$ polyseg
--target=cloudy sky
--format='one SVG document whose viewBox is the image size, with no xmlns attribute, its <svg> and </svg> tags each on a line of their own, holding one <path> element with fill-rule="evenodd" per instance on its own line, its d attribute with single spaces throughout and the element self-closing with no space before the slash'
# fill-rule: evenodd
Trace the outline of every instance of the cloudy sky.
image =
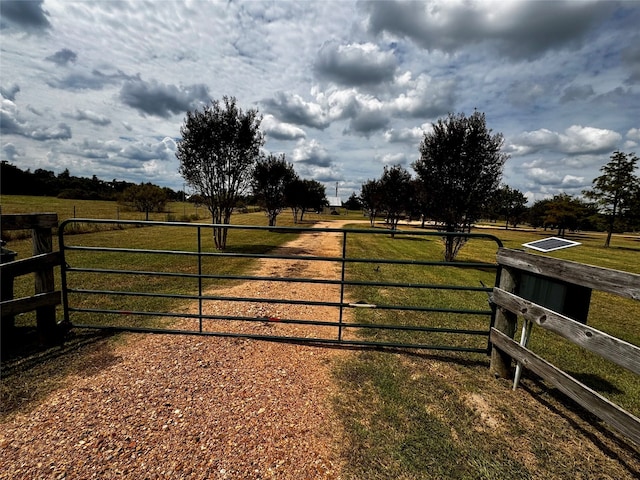
<svg viewBox="0 0 640 480">
<path fill-rule="evenodd" d="M 344 199 L 368 179 L 379 178 L 385 165 L 401 164 L 407 168 L 418 158 L 420 141 L 433 122 L 450 112 L 470 114 L 476 109 L 485 113 L 489 128 L 504 135 L 507 160 L 502 181 L 535 200 L 561 192 L 576 194 L 590 185 L 613 151 L 640 152 L 640 1 L 458 1 L 186 1 L 0 1 L 1 158 L 23 169 L 43 168 L 58 173 L 68 168 L 72 175 L 152 183 L 182 190 L 175 150 L 186 111 L 199 108 L 211 100 L 234 95 L 243 109 L 257 108 L 263 117 L 267 153 L 284 153 L 300 175 L 326 183 L 328 195 L 334 195 L 336 182 Z"/>
</svg>

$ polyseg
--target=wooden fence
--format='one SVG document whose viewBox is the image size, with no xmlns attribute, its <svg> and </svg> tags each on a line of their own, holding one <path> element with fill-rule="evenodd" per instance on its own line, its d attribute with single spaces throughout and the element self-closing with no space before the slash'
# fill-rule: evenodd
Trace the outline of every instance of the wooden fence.
<svg viewBox="0 0 640 480">
<path fill-rule="evenodd" d="M 512 370 L 512 360 L 535 373 L 589 411 L 636 443 L 640 445 L 640 420 L 569 375 L 526 348 L 526 340 L 519 343 L 514 340 L 518 314 L 522 316 L 525 326 L 533 324 L 552 332 L 633 372 L 640 376 L 640 348 L 524 298 L 516 294 L 523 275 L 533 275 L 540 278 L 563 282 L 640 301 L 640 275 L 586 265 L 509 249 L 499 249 L 497 261 L 503 268 L 499 287 L 494 288 L 493 301 L 497 307 L 495 324 L 490 333 L 490 339 L 494 347 L 491 360 L 491 369 L 498 377 L 509 378 Z"/>
<path fill-rule="evenodd" d="M 13 339 L 15 326 L 14 319 L 15 315 L 36 310 L 38 338 L 41 344 L 51 345 L 57 343 L 61 340 L 61 333 L 56 321 L 56 306 L 61 303 L 61 294 L 59 290 L 55 290 L 54 275 L 54 267 L 60 265 L 61 261 L 60 252 L 54 252 L 52 240 L 53 228 L 58 226 L 57 213 L 42 213 L 40 214 L 3 214 L 0 218 L 0 231 L 21 230 L 32 230 L 32 248 L 33 256 L 9 262 L 0 265 L 0 276 L 2 280 L 2 295 L 0 306 L 2 329 L 2 343 L 5 348 Z M 15 277 L 34 273 L 34 294 L 30 296 L 21 298 L 14 298 L 13 287 Z"/>
</svg>

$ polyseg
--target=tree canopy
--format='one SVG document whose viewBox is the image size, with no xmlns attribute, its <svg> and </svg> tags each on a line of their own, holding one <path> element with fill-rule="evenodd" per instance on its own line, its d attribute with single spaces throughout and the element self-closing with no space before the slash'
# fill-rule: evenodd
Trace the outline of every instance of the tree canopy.
<svg viewBox="0 0 640 480">
<path fill-rule="evenodd" d="M 524 218 L 527 211 L 527 198 L 523 193 L 506 185 L 502 185 L 496 192 L 494 196 L 495 202 L 492 203 L 496 213 L 505 218 L 505 228 L 508 229 L 510 223 L 515 228 Z"/>
<path fill-rule="evenodd" d="M 304 213 L 308 211 L 318 211 L 325 207 L 328 203 L 326 196 L 326 187 L 319 182 L 315 180 L 302 179 L 296 178 L 287 185 L 285 189 L 285 193 L 287 205 L 292 209 L 294 222 L 303 221 Z"/>
<path fill-rule="evenodd" d="M 360 198 L 362 205 L 367 211 L 369 216 L 370 226 L 374 226 L 376 216 L 382 208 L 383 202 L 383 192 L 380 180 L 375 179 L 373 180 L 369 180 L 362 185 L 361 188 Z"/>
<path fill-rule="evenodd" d="M 478 219 L 485 205 L 497 189 L 500 183 L 504 163 L 508 157 L 501 151 L 504 137 L 500 134 L 493 134 L 491 129 L 487 128 L 484 114 L 476 111 L 469 118 L 463 114 L 451 114 L 445 119 L 439 119 L 433 126 L 433 130 L 426 133 L 420 146 L 420 157 L 412 166 L 425 187 L 429 190 L 428 201 L 430 216 L 436 221 L 441 223 L 444 230 L 451 232 L 467 231 L 473 222 Z M 464 242 L 461 237 L 447 236 L 445 244 L 445 257 L 448 261 L 453 260 Z"/>
<path fill-rule="evenodd" d="M 277 156 L 271 155 L 259 161 L 253 171 L 251 184 L 254 195 L 259 205 L 264 208 L 268 218 L 269 226 L 275 226 L 278 214 L 287 206 L 286 191 L 287 186 L 293 181 L 298 178 L 293 168 L 293 165 L 287 162 L 284 154 Z"/>
<path fill-rule="evenodd" d="M 611 238 L 617 219 L 633 207 L 637 190 L 640 184 L 640 179 L 634 174 L 638 159 L 634 153 L 626 154 L 616 150 L 611 156 L 609 162 L 600 169 L 603 174 L 594 179 L 592 189 L 583 192 L 586 197 L 595 200 L 600 207 L 602 212 L 607 218 L 607 234 L 604 245 L 607 248 L 610 244 Z"/>
<path fill-rule="evenodd" d="M 358 210 L 362 209 L 362 204 L 360 199 L 358 195 L 357 196 L 355 192 L 352 192 L 352 193 L 346 202 L 344 202 L 344 207 L 348 209 L 349 210 Z"/>
<path fill-rule="evenodd" d="M 133 185 L 124 190 L 120 196 L 119 201 L 132 206 L 141 212 L 145 212 L 145 219 L 149 221 L 149 214 L 151 211 L 162 212 L 166 205 L 168 199 L 166 191 L 161 187 L 148 183 L 137 185 Z"/>
<path fill-rule="evenodd" d="M 387 222 L 392 230 L 396 229 L 402 214 L 410 210 L 413 197 L 411 193 L 413 184 L 410 173 L 406 169 L 399 165 L 385 166 L 380 182 L 382 193 L 382 205 L 386 213 Z"/>
<path fill-rule="evenodd" d="M 53 196 L 66 199 L 89 200 L 104 200 L 109 201 L 116 200 L 125 189 L 136 184 L 131 182 L 115 180 L 107 181 L 99 179 L 94 174 L 91 178 L 74 176 L 68 169 L 56 174 L 52 171 L 43 169 L 23 170 L 7 161 L 3 160 L 0 164 L 0 191 L 6 195 L 22 195 Z M 182 194 L 162 186 L 169 200 L 178 200 L 182 198 Z"/>
<path fill-rule="evenodd" d="M 204 199 L 216 225 L 229 224 L 232 212 L 241 195 L 248 190 L 251 180 L 251 173 L 261 154 L 261 148 L 264 143 L 264 136 L 260 129 L 261 119 L 256 108 L 245 111 L 238 107 L 235 97 L 224 96 L 222 102 L 215 100 L 200 110 L 189 111 L 180 130 L 182 137 L 177 146 L 176 155 L 180 163 L 179 171 L 189 186 Z M 214 226 L 213 233 L 216 249 L 225 249 L 227 240 L 227 228 Z"/>
</svg>

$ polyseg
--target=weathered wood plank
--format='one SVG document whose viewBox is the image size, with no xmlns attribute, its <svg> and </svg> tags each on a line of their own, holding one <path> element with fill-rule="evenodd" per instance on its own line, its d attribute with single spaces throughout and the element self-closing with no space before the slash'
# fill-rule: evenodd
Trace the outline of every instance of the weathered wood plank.
<svg viewBox="0 0 640 480">
<path fill-rule="evenodd" d="M 527 349 L 521 346 L 511 338 L 492 328 L 490 336 L 494 346 L 506 352 L 529 369 L 553 385 L 566 395 L 621 433 L 636 443 L 640 446 L 640 419 L 616 405 L 607 399 Z"/>
<path fill-rule="evenodd" d="M 57 227 L 58 223 L 58 217 L 56 213 L 36 213 L 34 214 L 4 214 L 0 215 L 0 230 L 17 230 L 37 228 L 50 228 Z"/>
<path fill-rule="evenodd" d="M 493 297 L 494 302 L 499 306 L 520 314 L 526 319 L 545 329 L 549 330 L 578 345 L 640 375 L 640 347 L 634 345 L 567 317 L 499 288 L 494 288 Z"/>
<path fill-rule="evenodd" d="M 511 338 L 514 337 L 517 325 L 517 315 L 507 309 L 498 308 L 495 312 L 494 327 Z M 509 378 L 511 374 L 512 366 L 511 358 L 503 352 L 499 350 L 494 349 L 491 351 L 490 370 L 496 377 L 505 378 Z M 503 268 L 500 277 L 500 287 L 507 291 L 513 291 L 516 286 L 515 279 L 509 268 Z"/>
<path fill-rule="evenodd" d="M 56 316 L 55 305 L 44 305 L 36 308 L 37 327 L 39 339 L 42 344 L 53 344 L 58 342 L 58 334 L 56 326 Z M 52 228 L 32 228 L 32 247 L 33 255 L 37 255 L 52 252 Z M 34 289 L 36 294 L 51 292 L 55 290 L 55 281 L 53 268 L 49 267 L 35 272 L 34 277 Z"/>
<path fill-rule="evenodd" d="M 598 267 L 560 259 L 527 253 L 519 250 L 500 248 L 497 254 L 497 262 L 501 265 L 552 278 L 633 299 L 640 300 L 640 275 L 632 273 Z"/>
<path fill-rule="evenodd" d="M 1 302 L 0 306 L 1 317 L 11 316 L 35 310 L 44 307 L 54 307 L 57 305 L 61 304 L 61 292 L 58 291 L 43 293 L 29 297 L 19 298 Z"/>
<path fill-rule="evenodd" d="M 54 267 L 60 265 L 62 256 L 60 252 L 49 252 L 51 253 L 42 254 L 35 256 L 17 260 L 13 262 L 4 264 L 0 264 L 0 275 L 3 279 L 10 277 L 15 277 L 35 272 L 41 270 Z"/>
<path fill-rule="evenodd" d="M 33 256 L 52 252 L 52 233 L 51 228 L 34 228 L 32 231 L 32 246 Z M 49 267 L 35 272 L 35 294 L 49 292 L 54 290 L 54 279 L 53 268 Z"/>
</svg>

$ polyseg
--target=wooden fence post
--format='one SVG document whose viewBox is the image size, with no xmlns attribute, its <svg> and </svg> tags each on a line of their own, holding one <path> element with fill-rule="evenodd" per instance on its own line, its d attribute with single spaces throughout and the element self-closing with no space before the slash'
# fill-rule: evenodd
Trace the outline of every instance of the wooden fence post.
<svg viewBox="0 0 640 480">
<path fill-rule="evenodd" d="M 60 334 L 57 327 L 55 305 L 38 307 L 36 310 L 37 330 L 40 343 L 47 345 L 52 345 L 60 342 Z M 52 228 L 35 227 L 32 231 L 33 256 L 52 252 Z M 35 294 L 54 292 L 55 287 L 53 266 L 48 268 L 35 272 Z"/>
<path fill-rule="evenodd" d="M 1 316 L 0 352 L 4 359 L 4 352 L 8 349 L 10 344 L 14 337 L 15 323 L 15 319 L 13 315 Z M 3 274 L 0 280 L 0 301 L 5 301 L 12 300 L 14 296 L 13 294 L 14 284 L 14 276 L 12 275 Z"/>
<path fill-rule="evenodd" d="M 491 352 L 490 370 L 496 377 L 505 378 L 510 378 L 512 371 L 512 360 L 510 356 L 494 346 Z M 494 328 L 505 334 L 510 338 L 514 338 L 517 326 L 517 315 L 502 307 L 497 307 L 494 325 Z M 500 288 L 508 292 L 514 292 L 516 288 L 517 280 L 515 271 L 507 267 L 503 267 L 500 278 Z"/>
</svg>

